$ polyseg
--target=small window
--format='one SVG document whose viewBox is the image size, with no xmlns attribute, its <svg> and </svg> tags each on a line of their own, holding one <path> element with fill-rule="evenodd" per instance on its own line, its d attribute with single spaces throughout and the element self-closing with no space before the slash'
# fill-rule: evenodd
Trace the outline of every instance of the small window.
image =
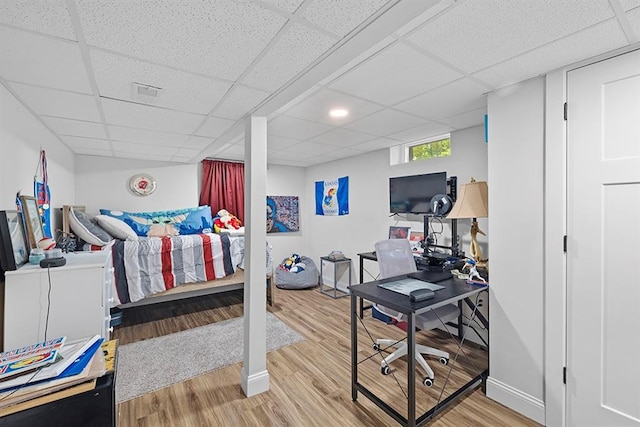
<svg viewBox="0 0 640 427">
<path fill-rule="evenodd" d="M 435 139 L 424 141 L 417 144 L 409 145 L 407 147 L 408 162 L 420 160 L 441 157 L 446 157 L 451 155 L 450 136 L 447 135 L 438 137 Z"/>
</svg>

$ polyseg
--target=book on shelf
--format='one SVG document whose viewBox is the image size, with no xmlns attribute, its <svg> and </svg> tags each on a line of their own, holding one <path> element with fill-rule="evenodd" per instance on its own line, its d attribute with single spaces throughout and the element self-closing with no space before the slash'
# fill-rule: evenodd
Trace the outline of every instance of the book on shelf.
<svg viewBox="0 0 640 427">
<path fill-rule="evenodd" d="M 0 353 L 0 381 L 5 381 L 14 377 L 27 374 L 45 366 L 55 363 L 59 357 L 59 350 L 63 347 L 66 337 L 59 337 L 54 339 L 45 341 L 11 350 L 6 352 Z"/>
<path fill-rule="evenodd" d="M 103 339 L 98 335 L 67 344 L 57 350 L 59 359 L 53 363 L 36 369 L 35 371 L 31 373 L 10 378 L 0 382 L 0 390 L 6 390 L 25 385 L 52 379 L 58 377 L 89 349 L 97 342 Z"/>
</svg>

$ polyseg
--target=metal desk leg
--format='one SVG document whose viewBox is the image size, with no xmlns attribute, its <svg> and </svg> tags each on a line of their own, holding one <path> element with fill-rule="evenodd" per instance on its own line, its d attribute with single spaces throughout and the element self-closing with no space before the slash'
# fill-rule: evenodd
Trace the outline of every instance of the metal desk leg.
<svg viewBox="0 0 640 427">
<path fill-rule="evenodd" d="M 364 265 L 363 267 L 364 260 L 362 256 L 359 256 L 359 283 L 361 284 L 363 283 Z M 360 296 L 359 301 L 359 315 L 362 320 L 364 313 L 364 300 Z"/>
<path fill-rule="evenodd" d="M 350 309 L 351 331 L 351 359 L 352 381 L 352 399 L 353 401 L 357 400 L 358 395 L 356 387 L 357 379 L 357 343 L 358 345 L 357 336 L 357 321 L 358 323 L 356 308 L 356 296 L 351 293 L 350 300 Z"/>
<path fill-rule="evenodd" d="M 415 356 L 416 352 L 415 343 L 415 312 L 412 312 L 408 317 L 407 343 L 408 347 L 407 357 L 408 361 L 408 371 L 407 375 L 408 385 L 407 383 L 408 391 L 407 425 L 407 427 L 416 427 L 416 393 L 415 389 L 416 369 L 416 361 Z"/>
</svg>

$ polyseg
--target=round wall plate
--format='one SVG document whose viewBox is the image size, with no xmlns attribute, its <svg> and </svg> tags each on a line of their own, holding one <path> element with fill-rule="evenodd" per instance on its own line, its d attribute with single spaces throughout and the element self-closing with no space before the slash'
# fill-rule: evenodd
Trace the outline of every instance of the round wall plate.
<svg viewBox="0 0 640 427">
<path fill-rule="evenodd" d="M 147 174 L 139 174 L 130 178 L 129 183 L 130 190 L 136 195 L 141 196 L 147 196 L 151 194 L 155 191 L 156 187 L 156 182 L 154 178 Z"/>
</svg>

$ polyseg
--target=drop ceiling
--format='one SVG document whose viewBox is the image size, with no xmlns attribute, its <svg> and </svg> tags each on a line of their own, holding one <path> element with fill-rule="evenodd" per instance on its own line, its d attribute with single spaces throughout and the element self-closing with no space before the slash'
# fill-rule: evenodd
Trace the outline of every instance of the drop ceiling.
<svg viewBox="0 0 640 427">
<path fill-rule="evenodd" d="M 340 0 L 212 0 L 208 1 L 136 0 L 0 0 L 0 83 L 76 154 L 190 163 L 209 157 L 242 160 L 244 119 L 252 114 L 268 117 L 268 163 L 311 166 L 482 124 L 486 109 L 486 93 L 545 73 L 562 66 L 635 45 L 640 39 L 640 0 Z M 351 114 L 343 118 L 330 118 L 330 108 L 347 108 Z M 140 95 L 136 85 L 153 88 L 156 97 Z"/>
</svg>

